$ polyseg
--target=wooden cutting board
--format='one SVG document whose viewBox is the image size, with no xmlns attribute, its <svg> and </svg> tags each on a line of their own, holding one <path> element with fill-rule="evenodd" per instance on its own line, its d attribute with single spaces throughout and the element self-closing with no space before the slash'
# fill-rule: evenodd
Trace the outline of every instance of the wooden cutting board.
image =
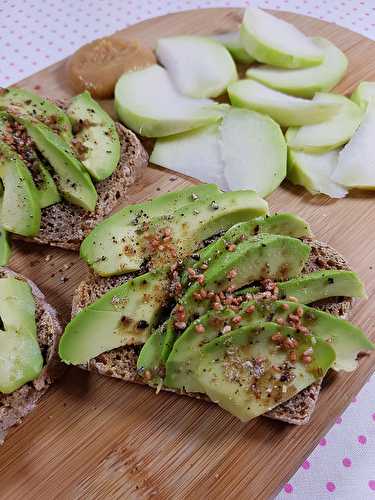
<svg viewBox="0 0 375 500">
<path fill-rule="evenodd" d="M 214 405 L 166 393 L 155 395 L 151 389 L 89 374 L 74 368 L 68 370 L 63 381 L 53 387 L 35 412 L 26 418 L 22 426 L 11 431 L 0 453 L 0 497 L 5 499 L 52 498 L 70 499 L 74 498 L 177 499 L 223 498 L 260 499 L 274 495 L 294 472 L 369 377 L 374 368 L 374 354 L 361 360 L 360 367 L 355 373 L 333 376 L 323 391 L 311 423 L 303 427 L 293 427 L 263 417 L 244 425 Z M 353 321 L 362 327 L 375 341 L 375 247 L 374 243 L 375 221 L 374 194 L 358 192 L 343 200 L 335 201 L 322 196 L 312 197 L 302 189 L 285 184 L 268 198 L 272 211 L 294 211 L 310 222 L 317 237 L 328 242 L 345 255 L 366 283 L 370 299 L 356 306 Z M 35 281 L 59 311 L 64 322 L 68 321 L 73 290 L 86 275 L 87 269 L 74 253 L 27 244 L 17 243 L 11 266 Z M 152 46 L 159 37 L 180 34 L 209 34 L 235 30 L 242 16 L 241 9 L 204 9 L 160 17 L 138 24 L 119 33 L 125 38 L 136 38 Z M 375 79 L 375 43 L 343 28 L 311 18 L 278 12 L 279 16 L 294 23 L 308 34 L 327 37 L 346 53 L 350 61 L 348 74 L 336 90 L 349 93 L 361 79 Z M 193 180 L 162 169 L 149 168 L 141 181 L 131 189 L 130 201 L 139 201 L 191 184 Z M 21 85 L 53 97 L 68 97 L 72 94 L 65 79 L 64 62 L 60 62 L 22 81 Z"/>
</svg>

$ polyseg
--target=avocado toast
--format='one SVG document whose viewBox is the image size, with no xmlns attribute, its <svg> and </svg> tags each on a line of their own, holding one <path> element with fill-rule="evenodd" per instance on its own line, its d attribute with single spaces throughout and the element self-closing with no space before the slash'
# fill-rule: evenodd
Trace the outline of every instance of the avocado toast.
<svg viewBox="0 0 375 500">
<path fill-rule="evenodd" d="M 17 237 L 64 248 L 76 250 L 84 237 L 96 223 L 110 213 L 119 202 L 123 200 L 127 189 L 141 174 L 143 168 L 147 166 L 147 154 L 135 135 L 120 124 L 114 122 L 98 103 L 93 100 L 88 92 L 75 96 L 68 106 L 44 98 L 24 89 L 11 88 L 0 91 L 0 171 L 3 189 L 0 218 L 3 228 Z M 14 165 L 18 167 L 18 178 L 14 174 Z M 14 191 L 19 195 L 14 197 Z"/>
<path fill-rule="evenodd" d="M 209 191 L 184 193 L 191 197 L 181 209 L 173 205 L 163 216 L 152 214 L 160 202 L 157 198 L 148 206 L 129 208 L 99 224 L 81 246 L 81 255 L 101 277 L 94 274 L 79 286 L 73 298 L 72 320 L 64 332 L 59 349 L 60 356 L 66 362 L 110 376 L 213 401 L 245 421 L 260 414 L 296 424 L 306 423 L 310 418 L 319 394 L 322 379 L 330 368 L 350 371 L 355 368 L 357 353 L 374 348 L 361 331 L 341 318 L 348 317 L 354 297 L 365 297 L 362 284 L 343 258 L 329 246 L 312 239 L 309 227 L 303 220 L 292 214 L 267 215 L 267 209 L 251 192 L 215 193 L 209 184 L 194 188 Z M 125 261 L 120 258 L 109 263 L 99 255 L 111 255 L 110 245 L 118 249 L 118 241 L 129 251 L 129 242 L 134 244 Z M 263 380 L 256 370 L 275 384 L 274 389 L 263 387 Z M 182 192 L 168 194 L 176 200 L 185 197 Z M 253 384 L 239 397 L 243 388 L 254 376 Z M 237 208 L 227 213 L 226 200 L 232 208 L 237 202 Z M 184 238 L 180 236 L 181 220 L 184 220 Z M 132 209 L 129 227 L 124 223 Z M 255 390 L 258 379 L 263 391 Z M 251 349 L 263 355 L 252 356 Z"/>
<path fill-rule="evenodd" d="M 63 366 L 57 353 L 57 347 L 62 331 L 57 313 L 47 302 L 43 294 L 34 283 L 6 267 L 1 267 L 0 272 L 0 283 L 2 327 L 0 337 L 2 356 L 0 366 L 1 377 L 0 402 L 0 444 L 4 440 L 7 430 L 11 427 L 20 423 L 21 419 L 31 412 L 52 383 L 62 374 Z M 24 351 L 19 350 L 24 335 L 33 339 L 32 345 L 26 343 Z M 14 336 L 18 335 L 17 344 L 12 347 L 7 336 L 9 332 Z M 15 358 L 7 354 L 7 345 L 16 353 Z M 16 377 L 14 373 L 15 366 L 11 362 L 18 363 L 18 372 Z M 5 309 L 8 303 L 12 304 L 10 312 Z M 15 326 L 17 331 L 12 331 Z"/>
</svg>

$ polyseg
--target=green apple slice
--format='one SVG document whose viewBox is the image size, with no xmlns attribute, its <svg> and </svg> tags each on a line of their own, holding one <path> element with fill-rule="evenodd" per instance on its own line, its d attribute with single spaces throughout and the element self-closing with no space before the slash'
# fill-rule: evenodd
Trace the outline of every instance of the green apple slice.
<svg viewBox="0 0 375 500">
<path fill-rule="evenodd" d="M 285 127 L 292 126 L 300 126 L 319 123 L 331 118 L 339 109 L 340 105 L 336 103 L 325 103 L 294 97 L 272 89 L 254 80 L 241 80 L 231 84 L 228 88 L 228 92 L 232 105 L 249 109 L 268 115 L 281 125 Z"/>
<path fill-rule="evenodd" d="M 157 43 L 156 54 L 159 61 L 167 70 L 172 80 L 179 91 L 186 96 L 197 98 L 217 97 L 224 92 L 229 84 L 238 78 L 235 64 L 228 50 L 221 44 L 207 37 L 195 36 L 177 36 L 158 39 Z"/>
<path fill-rule="evenodd" d="M 165 69 L 157 65 L 153 65 L 145 69 L 126 73 L 118 80 L 115 89 L 115 108 L 121 120 L 130 128 L 141 135 L 148 137 L 160 137 L 170 135 L 200 127 L 218 121 L 221 116 L 221 106 L 208 99 L 195 99 L 179 94 L 173 85 Z"/>
<path fill-rule="evenodd" d="M 347 98 L 338 94 L 318 93 L 314 98 L 314 102 L 325 104 L 329 103 L 340 105 L 339 111 L 332 117 L 323 123 L 303 126 L 297 129 L 289 129 L 286 135 L 288 146 L 294 149 L 315 153 L 325 152 L 330 150 L 335 149 L 349 141 L 360 124 L 363 116 L 363 112 L 359 106 Z"/>
<path fill-rule="evenodd" d="M 253 189 L 262 197 L 268 195 L 278 187 L 286 175 L 287 151 L 285 140 L 278 124 L 268 117 L 252 111 L 241 109 L 231 108 L 226 114 L 220 129 L 220 139 L 221 153 L 224 164 L 224 174 L 230 190 L 247 189 Z"/>
<path fill-rule="evenodd" d="M 240 39 L 240 35 L 239 30 L 235 32 L 229 32 L 216 35 L 210 37 L 223 45 L 224 45 L 231 54 L 234 60 L 240 63 L 249 64 L 254 63 L 254 58 L 249 55 L 243 47 Z"/>
<path fill-rule="evenodd" d="M 362 108 L 366 109 L 369 102 L 375 100 L 375 82 L 371 82 L 363 81 L 357 86 L 356 90 L 352 93 L 351 99 Z"/>
<path fill-rule="evenodd" d="M 360 126 L 348 144 L 343 149 L 339 155 L 337 167 L 332 176 L 333 181 L 340 183 L 349 188 L 375 189 L 375 162 L 373 145 L 375 133 L 375 103 L 370 103 L 364 118 Z"/>
<path fill-rule="evenodd" d="M 179 172 L 199 179 L 204 182 L 214 183 L 224 188 L 228 187 L 224 178 L 224 164 L 220 154 L 219 141 L 219 124 L 213 124 L 195 130 L 163 138 L 159 138 L 156 142 L 150 158 L 150 162 Z M 202 168 L 202 158 L 204 162 L 204 168 Z"/>
<path fill-rule="evenodd" d="M 341 198 L 347 196 L 347 190 L 342 186 L 331 179 L 331 175 L 337 167 L 339 151 L 335 150 L 320 154 L 312 154 L 294 150 L 289 148 L 288 151 L 288 171 L 287 176 L 290 181 L 294 184 L 303 186 L 313 195 L 320 193 L 325 194 L 333 198 Z"/>
<path fill-rule="evenodd" d="M 321 63 L 324 56 L 322 50 L 314 44 L 312 40 L 306 36 L 293 25 L 274 16 L 260 9 L 254 7 L 250 7 L 246 9 L 240 31 L 241 42 L 246 51 L 257 61 L 285 68 L 297 68 L 314 66 Z"/>
<path fill-rule="evenodd" d="M 324 52 L 324 58 L 321 64 L 310 68 L 296 69 L 283 69 L 264 65 L 249 68 L 246 73 L 247 77 L 258 81 L 272 88 L 292 95 L 309 98 L 313 97 L 316 92 L 325 91 L 329 91 L 338 84 L 343 77 L 347 69 L 348 61 L 344 53 L 333 44 L 324 38 L 315 37 L 311 40 Z"/>
</svg>

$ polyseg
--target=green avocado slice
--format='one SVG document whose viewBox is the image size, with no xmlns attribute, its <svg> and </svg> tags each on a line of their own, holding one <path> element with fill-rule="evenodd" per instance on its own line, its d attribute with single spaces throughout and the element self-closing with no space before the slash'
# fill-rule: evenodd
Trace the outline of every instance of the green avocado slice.
<svg viewBox="0 0 375 500">
<path fill-rule="evenodd" d="M 202 349 L 199 365 L 194 376 L 204 392 L 214 402 L 244 422 L 248 421 L 268 411 L 291 398 L 299 392 L 324 376 L 335 360 L 335 352 L 327 343 L 304 335 L 291 328 L 269 323 L 264 323 L 253 327 L 244 327 L 216 339 L 208 344 Z M 287 350 L 276 348 L 272 338 L 275 335 L 298 342 L 296 363 L 290 363 Z M 309 352 L 310 364 L 303 361 L 305 352 Z"/>
<path fill-rule="evenodd" d="M 216 260 L 204 273 L 204 289 L 215 293 L 226 290 L 230 285 L 233 292 L 248 283 L 259 280 L 269 278 L 276 280 L 291 278 L 300 274 L 310 254 L 310 247 L 299 240 L 291 237 L 265 234 L 243 242 L 238 245 L 234 251 L 227 251 Z M 162 355 L 162 362 L 165 363 L 171 351 L 177 332 L 175 325 L 177 314 L 177 308 L 183 306 L 185 317 L 185 326 L 193 315 L 198 316 L 205 313 L 210 305 L 210 299 L 205 299 L 198 302 L 195 298 L 195 294 L 200 292 L 203 286 L 196 282 L 188 288 L 178 305 L 172 313 L 168 323 Z"/>
<path fill-rule="evenodd" d="M 73 137 L 71 124 L 67 115 L 64 111 L 51 101 L 25 89 L 14 87 L 10 87 L 5 89 L 0 89 L 0 110 L 11 112 L 15 110 L 19 113 L 27 115 L 40 121 L 53 128 L 66 142 L 70 143 Z"/>
<path fill-rule="evenodd" d="M 46 166 L 40 161 L 34 163 L 34 168 L 38 169 L 38 177 L 40 178 L 40 182 L 39 186 L 36 186 L 38 192 L 38 196 L 39 202 L 41 208 L 45 208 L 60 202 L 61 201 L 61 197 L 53 178 Z"/>
<path fill-rule="evenodd" d="M 78 313 L 67 326 L 59 344 L 59 355 L 65 363 L 74 365 L 86 363 L 91 359 L 104 352 L 129 344 L 144 344 L 149 337 L 151 330 L 157 321 L 168 293 L 167 269 L 159 269 L 130 280 L 123 284 L 112 289 L 92 304 Z"/>
<path fill-rule="evenodd" d="M 143 347 L 138 357 L 137 364 L 137 371 L 140 376 L 151 385 L 156 385 L 163 382 L 163 374 L 160 369 L 160 361 L 165 335 L 165 323 L 155 330 L 146 342 L 147 348 Z"/>
<path fill-rule="evenodd" d="M 34 236 L 39 233 L 40 226 L 41 212 L 36 188 L 31 175 L 25 164 L 17 153 L 9 146 L 4 142 L 0 140 L 0 176 L 4 190 L 1 196 L 0 217 L 1 223 L 4 229 L 10 232 L 25 236 Z"/>
<path fill-rule="evenodd" d="M 89 211 L 94 211 L 96 206 L 97 198 L 97 193 L 94 185 L 89 175 L 83 165 L 75 156 L 70 146 L 58 135 L 51 129 L 42 123 L 24 116 L 18 116 L 14 115 L 14 118 L 22 124 L 40 152 L 48 161 L 58 177 L 56 180 L 59 190 L 65 199 L 71 203 Z"/>
<path fill-rule="evenodd" d="M 133 232 L 143 224 L 148 222 L 152 217 L 163 216 L 167 217 L 180 208 L 208 196 L 216 197 L 222 192 L 215 184 L 200 184 L 175 192 L 171 192 L 146 202 L 127 206 L 97 225 L 83 241 L 80 248 L 80 255 L 96 273 L 102 276 L 109 276 L 121 274 L 127 271 L 137 270 L 143 261 L 143 257 L 139 255 L 137 259 L 133 255 L 129 256 L 125 245 L 129 232 Z"/>
<path fill-rule="evenodd" d="M 207 264 L 218 258 L 228 249 L 229 245 L 236 245 L 240 242 L 260 234 L 270 234 L 291 236 L 296 238 L 311 237 L 312 233 L 308 223 L 301 218 L 291 213 L 280 213 L 282 214 L 267 215 L 263 217 L 257 217 L 249 221 L 239 223 L 233 226 L 221 237 L 216 241 L 205 247 L 192 258 L 187 259 L 185 267 L 197 270 L 201 268 L 202 264 Z M 185 270 L 181 278 L 181 284 L 186 285 L 188 279 L 188 274 Z"/>
<path fill-rule="evenodd" d="M 111 118 L 99 104 L 93 99 L 88 91 L 86 91 L 72 98 L 71 103 L 67 110 L 67 113 L 73 125 L 73 129 L 79 130 L 75 136 L 75 140 L 79 141 L 87 150 L 85 157 L 82 162 L 93 178 L 98 181 L 102 180 L 110 176 L 116 168 L 120 159 L 120 142 L 114 121 Z"/>
<path fill-rule="evenodd" d="M 0 279 L 0 315 L 3 327 L 0 331 L 0 393 L 11 393 L 26 383 L 36 378 L 41 372 L 43 365 L 43 359 L 38 342 L 35 315 L 35 303 L 29 284 L 23 281 L 11 277 Z"/>
<path fill-rule="evenodd" d="M 0 266 L 6 266 L 8 263 L 11 256 L 11 246 L 9 236 L 6 230 L 0 225 Z"/>
</svg>

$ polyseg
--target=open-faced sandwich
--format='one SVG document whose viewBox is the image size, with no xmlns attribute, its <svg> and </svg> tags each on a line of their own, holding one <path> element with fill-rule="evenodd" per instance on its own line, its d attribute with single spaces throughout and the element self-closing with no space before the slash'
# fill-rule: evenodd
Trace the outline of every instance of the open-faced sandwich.
<svg viewBox="0 0 375 500">
<path fill-rule="evenodd" d="M 0 314 L 1 318 L 0 341 L 0 444 L 3 441 L 7 430 L 14 425 L 19 423 L 23 417 L 33 410 L 40 399 L 54 381 L 61 373 L 64 366 L 61 362 L 57 353 L 57 348 L 62 330 L 56 311 L 48 304 L 43 294 L 34 283 L 3 266 L 0 270 Z"/>
<path fill-rule="evenodd" d="M 119 201 L 123 200 L 127 189 L 136 179 L 147 164 L 147 154 L 136 136 L 120 124 L 114 122 L 99 104 L 86 92 L 75 96 L 68 106 L 39 96 L 25 89 L 9 88 L 0 90 L 0 156 L 1 200 L 0 219 L 3 230 L 34 241 L 70 249 L 78 249 L 81 241 L 94 225 L 112 211 Z M 4 234 L 0 241 L 3 245 L 1 256 L 4 264 L 9 256 L 9 248 Z"/>
<path fill-rule="evenodd" d="M 202 184 L 177 192 L 169 193 L 144 204 L 128 206 L 98 225 L 82 243 L 81 255 L 95 273 L 77 288 L 73 301 L 72 319 L 61 338 L 59 353 L 64 361 L 102 374 L 167 390 L 211 400 L 242 420 L 247 421 L 261 414 L 296 424 L 306 423 L 313 412 L 323 378 L 329 370 L 355 370 L 359 352 L 373 349 L 373 345 L 359 328 L 346 321 L 355 297 L 362 298 L 366 296 L 362 283 L 343 258 L 331 247 L 314 239 L 306 222 L 291 213 L 269 215 L 267 204 L 252 191 L 222 192 L 214 185 Z"/>
</svg>

